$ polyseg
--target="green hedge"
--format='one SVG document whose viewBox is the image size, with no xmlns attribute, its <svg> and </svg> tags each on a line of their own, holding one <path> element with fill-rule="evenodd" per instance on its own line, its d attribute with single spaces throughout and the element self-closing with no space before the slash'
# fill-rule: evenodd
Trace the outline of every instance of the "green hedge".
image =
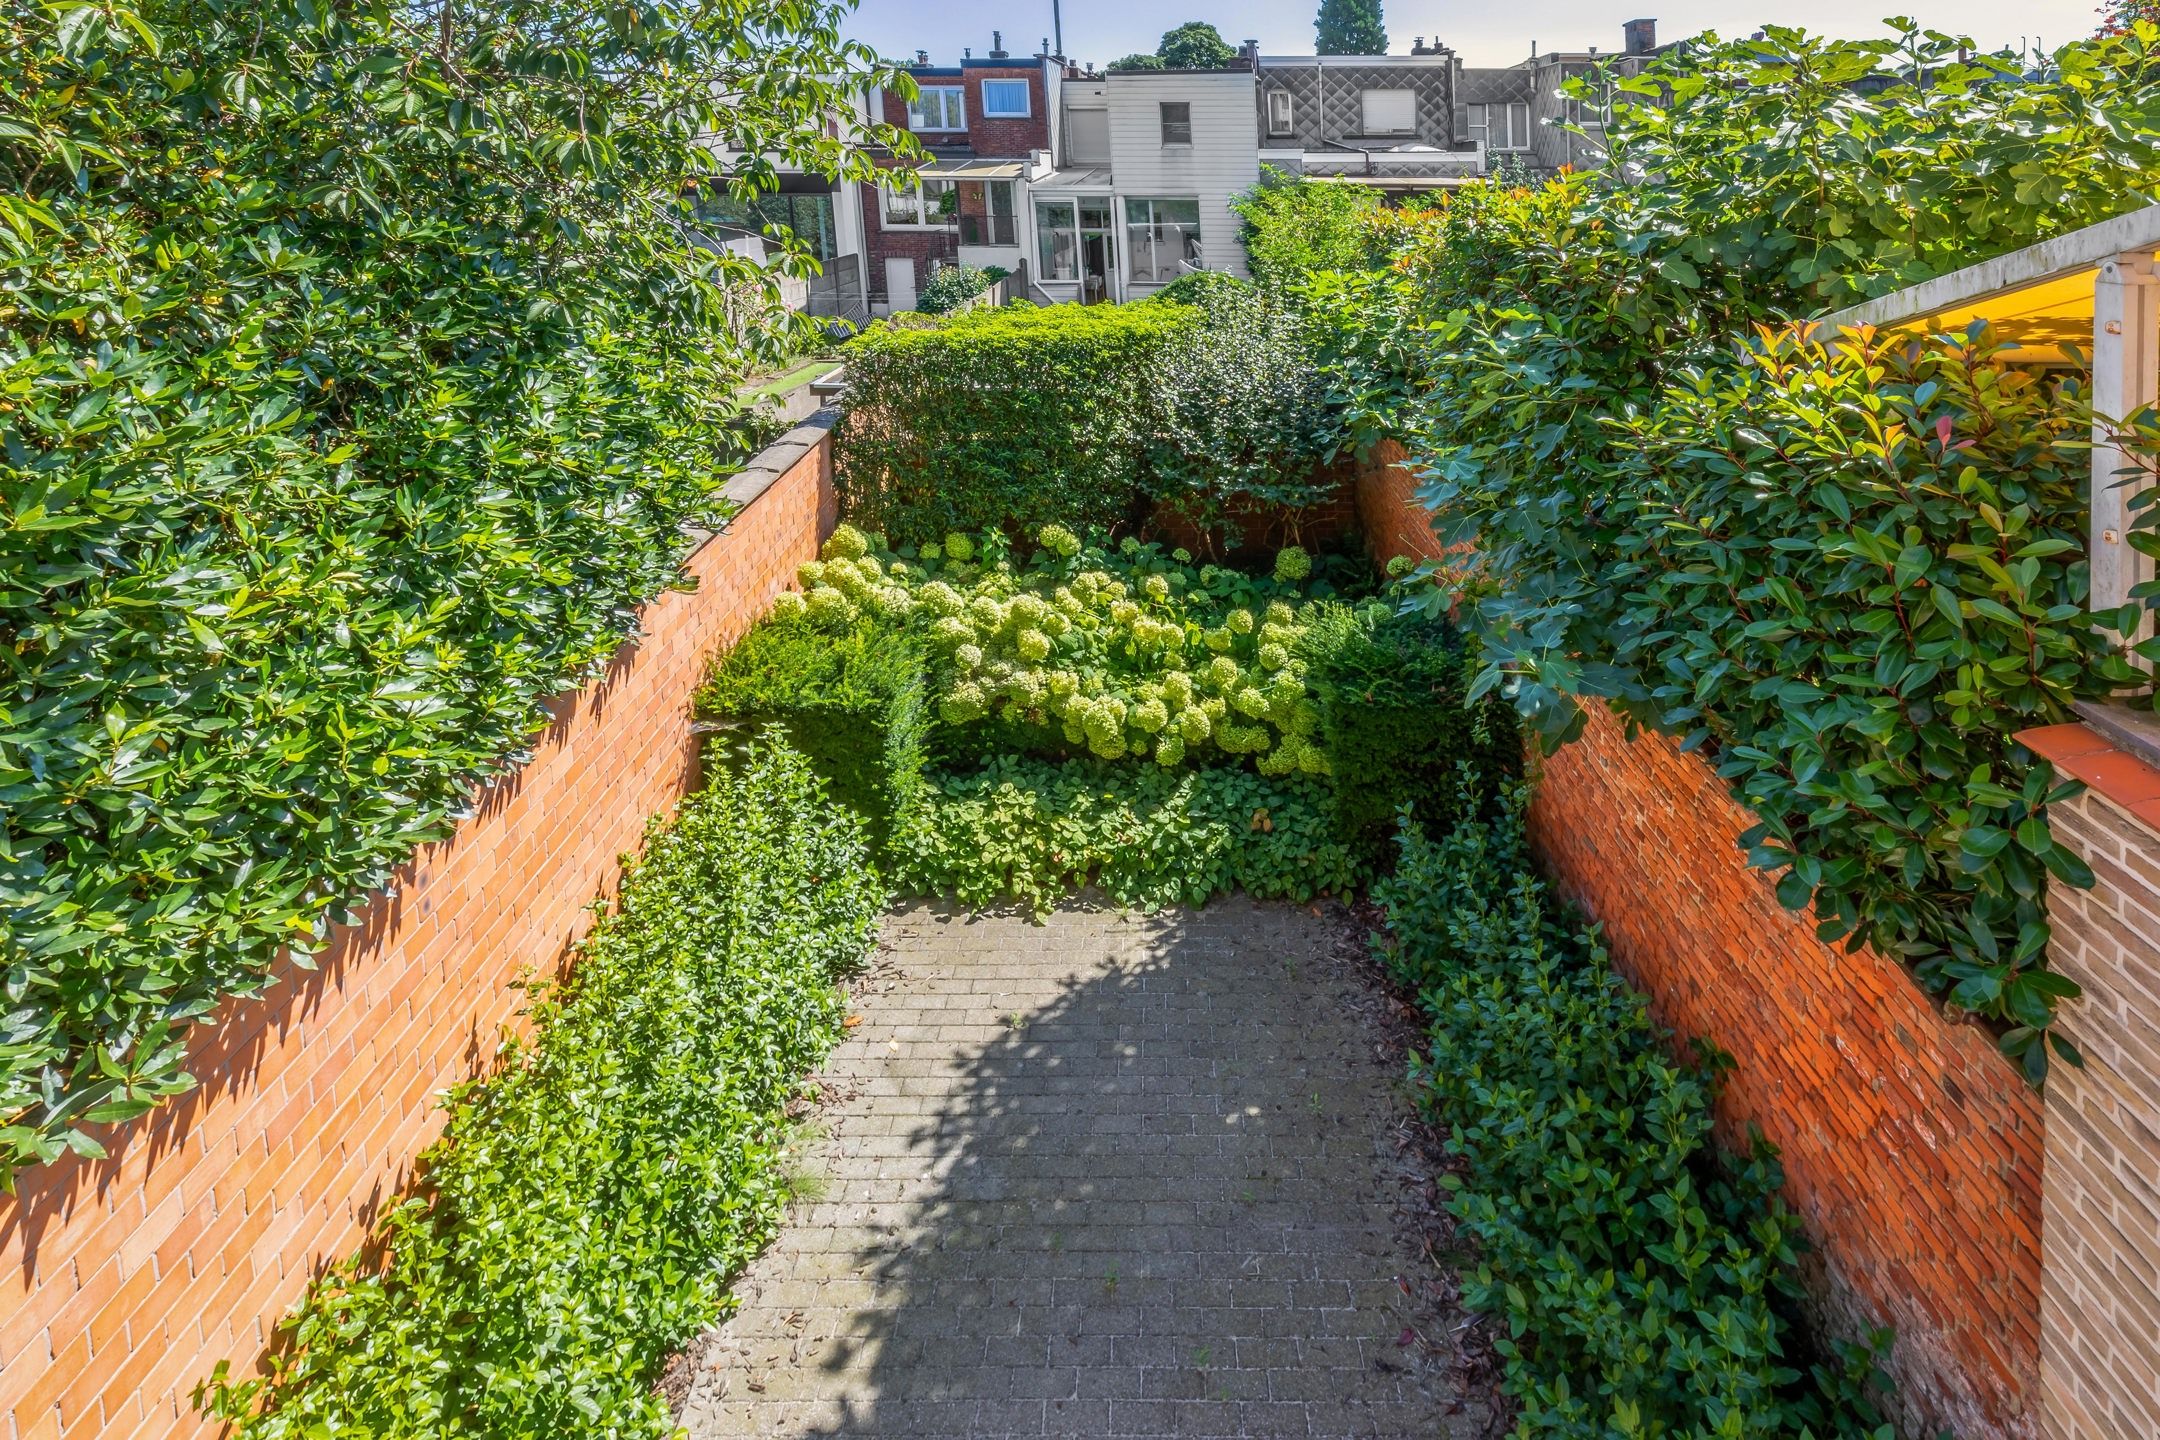
<svg viewBox="0 0 2160 1440">
<path fill-rule="evenodd" d="M 1373 888 L 1389 922 L 1379 950 L 1390 972 L 1416 991 L 1431 1025 L 1429 1050 L 1413 1062 L 1412 1079 L 1461 1162 L 1450 1207 L 1475 1250 L 1463 1297 L 1498 1320 L 1494 1333 L 1522 1440 L 1718 1437 L 1722 1440 L 1891 1440 L 1867 1393 L 1886 1334 L 1810 1365 L 1797 1319 L 1799 1220 L 1779 1202 L 1780 1173 L 1766 1146 L 1737 1162 L 1719 1155 L 1711 1132 L 1716 1070 L 1675 1061 L 1640 997 L 1613 973 L 1602 945 L 1549 899 L 1526 858 L 1519 790 L 1493 821 L 1477 781 L 1464 780 L 1454 826 L 1437 842 L 1406 826 L 1396 873 Z"/>
<path fill-rule="evenodd" d="M 741 769 L 690 800 L 627 877 L 618 913 L 602 919 L 582 947 L 566 987 L 538 996 L 533 1041 L 507 1047 L 498 1073 L 453 1092 L 446 1135 L 422 1157 L 423 1189 L 391 1206 L 377 1232 L 385 1269 L 357 1255 L 314 1283 L 268 1360 L 268 1378 L 229 1384 L 224 1366 L 200 1396 L 246 1440 L 327 1435 L 514 1437 L 588 1435 L 669 1437 L 674 1426 L 654 1381 L 667 1356 L 722 1313 L 725 1284 L 773 1235 L 786 1195 L 787 1102 L 838 1037 L 846 1000 L 835 982 L 867 957 L 887 898 L 870 873 L 861 825 L 829 804 L 805 761 L 783 746 L 761 740 Z"/>
<path fill-rule="evenodd" d="M 1169 770 L 1153 765 L 1083 760 L 1058 763 L 1008 755 L 969 773 L 933 775 L 923 802 L 897 830 L 886 857 L 894 884 L 902 893 L 950 895 L 975 908 L 1015 900 L 1039 916 L 1090 883 L 1118 904 L 1151 909 L 1170 904 L 1198 905 L 1231 891 L 1300 901 L 1353 891 L 1366 875 L 1353 850 L 1337 838 L 1328 784 L 1305 776 L 1273 779 L 1232 767 Z"/>
<path fill-rule="evenodd" d="M 1336 776 L 1335 809 L 1344 833 L 1367 846 L 1384 845 L 1401 807 L 1408 804 L 1421 822 L 1436 826 L 1452 815 L 1460 765 L 1467 760 L 1488 778 L 1517 774 L 1521 767 L 1521 742 L 1512 709 L 1495 696 L 1473 703 L 1466 698 L 1480 663 L 1447 620 L 1376 604 L 1314 606 L 1300 650 L 1312 661 L 1308 680 L 1320 706 L 1322 747 Z"/>
<path fill-rule="evenodd" d="M 1477 689 L 1506 693 L 1547 746 L 1578 733 L 1584 704 L 1604 703 L 1705 751 L 1761 821 L 1746 842 L 1789 906 L 1813 908 L 1822 935 L 1906 956 L 1929 987 L 2003 1026 L 2002 1046 L 2037 1076 L 2046 1067 L 2043 1031 L 2071 983 L 2046 971 L 2045 879 L 2082 883 L 2083 867 L 2053 842 L 2044 809 L 2054 781 L 2012 738 L 2130 679 L 2089 623 L 2081 493 L 2087 420 L 2076 394 L 2007 374 L 1989 336 L 1825 354 L 1774 323 L 1861 298 L 2150 202 L 2160 153 L 2160 28 L 2066 46 L 2046 78 L 2006 84 L 2004 56 L 1960 62 L 1954 38 L 1908 30 L 1879 40 L 1827 41 L 1773 25 L 1758 39 L 1684 46 L 1623 87 L 1606 138 L 1628 186 L 1573 173 L 1541 186 L 1465 186 L 1431 214 L 1373 223 L 1385 260 L 1294 288 L 1320 336 L 1346 436 L 1401 438 L 1418 460 L 1443 537 L 1475 542 L 1475 583 L 1452 596 L 1484 662 Z M 1863 76 L 1922 73 L 1931 84 L 1856 91 Z"/>
<path fill-rule="evenodd" d="M 858 623 L 832 631 L 800 616 L 781 616 L 755 628 L 718 661 L 696 699 L 699 715 L 759 731 L 777 723 L 826 781 L 834 798 L 862 816 L 878 843 L 918 799 L 930 722 L 924 654 L 915 639 Z M 732 746 L 722 746 L 722 757 L 735 753 Z"/>
<path fill-rule="evenodd" d="M 776 275 L 685 244 L 686 198 L 728 147 L 813 168 L 871 173 L 857 136 L 826 131 L 871 63 L 820 0 L 771 14 L 731 4 L 625 13 L 578 0 L 550 9 L 542 40 L 523 2 L 474 0 L 438 31 L 402 8 L 268 0 L 246 6 L 11 6 L 0 61 L 0 430 L 0 971 L 9 977 L 0 1037 L 0 1171 L 99 1145 L 85 1127 L 128 1119 L 185 1088 L 186 1027 L 228 994 L 255 992 L 281 949 L 317 950 L 335 919 L 470 806 L 477 782 L 515 760 L 546 718 L 542 703 L 602 664 L 634 623 L 637 607 L 677 581 L 683 525 L 717 519 L 722 484 L 753 434 L 731 398 L 743 373 L 786 348 Z"/>
<path fill-rule="evenodd" d="M 1130 520 L 1143 487 L 1146 444 L 1159 425 L 1158 382 L 1173 342 L 1198 328 L 1199 312 L 1177 305 L 982 308 L 932 325 L 877 324 L 847 345 L 849 382 L 835 436 L 836 482 L 846 517 L 905 546 L 991 526 L 1031 530 L 1053 521 L 1081 530 Z"/>
</svg>

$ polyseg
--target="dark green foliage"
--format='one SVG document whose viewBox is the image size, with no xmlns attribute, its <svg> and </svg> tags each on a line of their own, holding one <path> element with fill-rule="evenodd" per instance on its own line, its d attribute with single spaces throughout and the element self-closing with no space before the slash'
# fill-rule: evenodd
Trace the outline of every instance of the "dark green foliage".
<svg viewBox="0 0 2160 1440">
<path fill-rule="evenodd" d="M 1397 872 L 1373 890 L 1390 924 L 1380 952 L 1391 973 L 1416 991 L 1432 1026 L 1429 1054 L 1413 1063 L 1413 1079 L 1463 1164 L 1450 1207 L 1475 1247 L 1476 1269 L 1463 1277 L 1466 1302 L 1503 1320 L 1496 1339 L 1522 1440 L 1604 1440 L 1678 1436 L 1723 1440 L 1890 1439 L 1865 1390 L 1885 1334 L 1868 1346 L 1841 1347 L 1839 1361 L 1808 1367 L 1796 1324 L 1798 1219 L 1778 1201 L 1781 1173 L 1765 1147 L 1738 1163 L 1720 1157 L 1711 1136 L 1715 1071 L 1676 1062 L 1639 996 L 1614 975 L 1602 946 L 1553 904 L 1529 868 L 1518 791 L 1492 821 L 1475 783 L 1465 779 L 1454 826 L 1438 842 L 1406 827 Z"/>
<path fill-rule="evenodd" d="M 1147 486 L 1152 497 L 1167 502 L 1209 534 L 1223 529 L 1228 516 L 1261 508 L 1290 512 L 1291 533 L 1296 533 L 1296 514 L 1333 497 L 1334 481 L 1320 466 L 1328 456 L 1327 399 L 1298 317 L 1236 277 L 1201 272 L 1181 278 L 1146 304 L 1188 303 L 1204 317 L 1200 328 L 1179 337 L 1168 349 L 1159 381 L 1162 427 L 1150 453 Z"/>
<path fill-rule="evenodd" d="M 869 954 L 886 897 L 870 872 L 860 824 L 827 803 L 806 762 L 780 745 L 760 740 L 740 770 L 689 801 L 627 878 L 619 913 L 599 920 L 564 988 L 539 993 L 533 1041 L 508 1046 L 499 1073 L 452 1092 L 447 1133 L 422 1159 L 425 1189 L 393 1205 L 378 1229 L 387 1269 L 355 1256 L 316 1282 L 285 1329 L 292 1346 L 271 1358 L 269 1380 L 227 1385 L 223 1365 L 203 1396 L 243 1440 L 342 1434 L 408 1437 L 664 1436 L 674 1427 L 653 1382 L 667 1356 L 722 1313 L 726 1282 L 772 1237 L 785 1199 L 786 1105 L 838 1036 L 846 1001 L 835 983 Z"/>
<path fill-rule="evenodd" d="M 545 718 L 541 703 L 607 659 L 646 601 L 676 581 L 685 523 L 711 523 L 750 433 L 731 400 L 744 374 L 781 354 L 788 331 L 773 274 L 685 244 L 690 195 L 727 149 L 816 169 L 869 171 L 857 141 L 824 130 L 869 54 L 837 38 L 838 8 L 731 0 L 630 14 L 613 5 L 481 0 L 449 10 L 289 0 L 242 5 L 10 5 L 0 29 L 0 670 L 0 968 L 9 980 L 0 1036 L 0 1170 L 98 1146 L 82 1126 L 127 1120 L 186 1087 L 186 1027 L 228 994 L 253 992 L 281 948 L 314 951 L 335 919 L 464 809 L 478 780 L 514 760 Z"/>
<path fill-rule="evenodd" d="M 1067 306 L 982 309 L 926 326 L 875 325 L 848 343 L 849 384 L 836 437 L 836 481 L 847 518 L 904 546 L 990 525 L 1030 530 L 1051 521 L 1086 530 L 1125 521 L 1142 491 L 1146 441 L 1160 423 L 1159 376 L 1174 342 L 1196 330 L 1203 317 L 1193 308 L 1173 305 Z"/>
<path fill-rule="evenodd" d="M 875 842 L 917 801 L 930 722 L 923 651 L 915 638 L 859 623 L 829 629 L 804 618 L 776 617 L 752 630 L 717 662 L 696 700 L 700 716 L 761 732 L 777 724 L 823 778 L 835 800 L 848 806 L 868 824 Z"/>
<path fill-rule="evenodd" d="M 917 298 L 916 310 L 924 314 L 940 314 L 948 312 L 985 293 L 1009 272 L 997 267 L 984 268 L 962 265 L 949 265 L 940 269 L 926 282 Z"/>
<path fill-rule="evenodd" d="M 1082 760 L 1060 763 L 1002 756 L 973 773 L 934 775 L 924 802 L 900 827 L 888 852 L 893 882 L 902 893 L 949 894 L 978 909 L 1010 899 L 1045 915 L 1058 901 L 1092 883 L 1122 906 L 1200 905 L 1214 896 L 1240 890 L 1257 897 L 1304 901 L 1327 893 L 1348 894 L 1364 874 L 1352 851 L 1336 838 L 1326 782 L 1303 777 L 1269 779 L 1242 768 L 1167 769 L 1153 765 Z"/>
<path fill-rule="evenodd" d="M 1342 831 L 1368 849 L 1382 846 L 1405 804 L 1428 826 L 1452 816 L 1462 763 L 1495 780 L 1520 772 L 1521 744 L 1511 707 L 1495 696 L 1472 704 L 1465 699 L 1480 663 L 1448 621 L 1378 603 L 1363 606 L 1329 605 L 1311 607 L 1300 649 L 1312 665 L 1307 679 L 1320 705 L 1322 746 L 1335 776 L 1335 808 Z"/>
<path fill-rule="evenodd" d="M 1193 20 L 1163 34 L 1156 53 L 1167 69 L 1219 69 L 1229 66 L 1238 53 L 1214 25 Z"/>
<path fill-rule="evenodd" d="M 2123 680 L 2086 628 L 2079 398 L 2000 378 L 1986 336 L 1859 360 L 1828 357 L 1759 324 L 1886 290 L 2150 201 L 2160 123 L 2160 30 L 2064 49 L 2058 79 L 1999 85 L 2000 60 L 1959 64 L 1951 40 L 1909 32 L 1885 41 L 1828 43 L 1773 26 L 1756 42 L 1694 44 L 1628 87 L 1607 137 L 1630 185 L 1570 174 L 1539 188 L 1469 186 L 1423 217 L 1372 223 L 1386 260 L 1292 288 L 1326 350 L 1321 367 L 1351 445 L 1392 434 L 1420 459 L 1443 538 L 1475 543 L 1479 571 L 1456 600 L 1486 665 L 1480 683 L 1506 693 L 1548 746 L 1576 733 L 1582 703 L 1606 703 L 1712 750 L 1724 775 L 1764 821 L 1748 841 L 1790 905 L 1815 907 L 1824 932 L 1908 956 L 1928 983 L 2005 1025 L 2004 1048 L 2040 1073 L 2038 1031 L 2069 984 L 2045 973 L 2044 872 L 2083 879 L 2036 811 L 2052 782 L 2010 739 Z M 1929 70 L 1934 84 L 1858 94 L 1853 80 L 1885 68 Z M 1669 108 L 1625 103 L 1669 91 Z"/>
<path fill-rule="evenodd" d="M 1216 69 L 1228 67 L 1236 58 L 1237 52 L 1212 24 L 1196 21 L 1178 26 L 1163 35 L 1155 52 L 1138 52 L 1115 61 L 1107 68 L 1117 70 Z"/>
<path fill-rule="evenodd" d="M 1316 52 L 1321 55 L 1385 55 L 1389 47 L 1382 17 L 1382 0 L 1321 0 L 1316 20 Z"/>
</svg>

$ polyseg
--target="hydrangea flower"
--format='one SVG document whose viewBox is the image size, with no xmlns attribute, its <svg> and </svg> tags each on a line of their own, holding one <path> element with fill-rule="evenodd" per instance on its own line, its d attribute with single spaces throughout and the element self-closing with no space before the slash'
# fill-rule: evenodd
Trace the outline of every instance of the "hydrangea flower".
<svg viewBox="0 0 2160 1440">
<path fill-rule="evenodd" d="M 933 563 L 942 558 L 943 550 L 938 543 L 933 541 L 926 543 L 920 547 L 919 555 L 922 560 L 928 563 Z"/>
<path fill-rule="evenodd" d="M 1148 598 L 1159 603 L 1166 602 L 1170 598 L 1171 588 L 1167 577 L 1160 574 L 1147 576 L 1142 585 L 1143 591 Z"/>
<path fill-rule="evenodd" d="M 772 610 L 773 616 L 784 619 L 795 619 L 807 613 L 807 607 L 804 598 L 800 593 L 793 591 L 781 591 L 774 599 Z"/>
<path fill-rule="evenodd" d="M 1180 735 L 1173 733 L 1162 737 L 1157 743 L 1154 753 L 1155 762 L 1166 768 L 1176 767 L 1184 761 L 1186 753 L 1186 743 Z"/>
<path fill-rule="evenodd" d="M 1409 555 L 1395 555 L 1388 560 L 1385 567 L 1385 574 L 1391 579 L 1400 579 L 1412 573 L 1417 567 L 1417 561 Z"/>
<path fill-rule="evenodd" d="M 1249 610 L 1240 608 L 1230 612 L 1226 619 L 1226 626 L 1237 635 L 1249 635 L 1255 630 L 1255 619 Z"/>
<path fill-rule="evenodd" d="M 939 704 L 939 715 L 947 724 L 962 725 L 981 718 L 988 710 L 987 700 L 980 686 L 971 681 L 962 681 L 943 697 Z"/>
<path fill-rule="evenodd" d="M 1173 550 L 1171 559 L 1180 566 L 1190 566 L 1194 557 L 1187 549 L 1180 547 Z"/>
<path fill-rule="evenodd" d="M 1258 658 L 1261 668 L 1268 671 L 1280 671 L 1288 664 L 1289 656 L 1286 647 L 1279 643 L 1265 643 L 1260 647 Z"/>
<path fill-rule="evenodd" d="M 938 621 L 931 631 L 934 640 L 947 647 L 959 647 L 975 640 L 975 631 L 965 618 L 957 616 L 948 616 Z"/>
<path fill-rule="evenodd" d="M 1276 557 L 1273 573 L 1278 582 L 1295 582 L 1305 580 L 1312 572 L 1312 561 L 1310 556 L 1302 547 L 1290 546 L 1281 550 Z"/>
<path fill-rule="evenodd" d="M 973 539 L 965 534 L 956 532 L 948 535 L 945 540 L 943 548 L 945 555 L 957 562 L 967 562 L 972 560 L 975 554 L 975 545 Z"/>
<path fill-rule="evenodd" d="M 1028 629 L 1020 632 L 1016 641 L 1016 649 L 1022 658 L 1032 663 L 1038 663 L 1047 658 L 1051 649 L 1050 637 L 1040 630 Z"/>
<path fill-rule="evenodd" d="M 1188 743 L 1197 744 L 1208 739 L 1213 731 L 1213 724 L 1208 714 L 1201 708 L 1193 707 L 1181 710 L 1176 717 L 1176 724 L 1179 735 Z"/>
<path fill-rule="evenodd" d="M 822 562 L 814 560 L 802 562 L 795 571 L 798 582 L 807 590 L 815 587 L 824 582 L 826 567 Z"/>
<path fill-rule="evenodd" d="M 806 611 L 812 621 L 825 626 L 840 626 L 854 621 L 859 613 L 856 604 L 836 588 L 820 588 L 810 592 L 805 598 Z"/>
<path fill-rule="evenodd" d="M 972 670 L 980 666 L 984 658 L 982 649 L 974 643 L 964 643 L 956 649 L 954 659 L 962 669 Z"/>
<path fill-rule="evenodd" d="M 1051 524 L 1043 527 L 1038 533 L 1038 541 L 1045 549 L 1062 558 L 1069 559 L 1077 555 L 1082 547 L 1077 535 L 1062 525 Z"/>
<path fill-rule="evenodd" d="M 1133 708 L 1131 719 L 1134 726 L 1151 735 L 1161 732 L 1169 724 L 1170 714 L 1164 703 L 1158 699 L 1146 699 Z"/>
<path fill-rule="evenodd" d="M 851 560 L 864 556 L 869 548 L 869 541 L 863 532 L 848 524 L 840 524 L 827 540 L 821 552 L 822 559 L 831 560 Z"/>
</svg>

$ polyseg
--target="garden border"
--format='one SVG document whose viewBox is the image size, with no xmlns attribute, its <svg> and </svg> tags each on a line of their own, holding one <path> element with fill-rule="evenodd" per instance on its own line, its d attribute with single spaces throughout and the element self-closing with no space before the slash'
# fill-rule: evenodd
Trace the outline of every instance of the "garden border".
<svg viewBox="0 0 2160 1440">
<path fill-rule="evenodd" d="M 591 923 L 591 897 L 615 893 L 622 855 L 639 847 L 650 815 L 669 810 L 696 783 L 699 751 L 689 703 L 712 652 L 755 622 L 837 523 L 828 410 L 762 451 L 724 489 L 738 513 L 717 533 L 692 532 L 683 569 L 695 588 L 665 595 L 641 611 L 639 632 L 592 681 L 555 699 L 526 764 L 486 786 L 451 839 L 426 847 L 337 934 L 312 971 L 284 962 L 262 1000 L 227 1002 L 197 1028 L 189 1063 L 202 1085 L 141 1120 L 101 1133 L 109 1159 L 67 1158 L 18 1176 L 19 1195 L 0 1199 L 0 1406 L 16 1438 L 209 1435 L 188 1397 L 220 1359 L 244 1374 L 320 1266 L 363 1244 L 376 1213 L 410 1178 L 410 1162 L 440 1130 L 437 1091 L 486 1067 L 522 1005 L 518 976 L 559 966 Z"/>
</svg>

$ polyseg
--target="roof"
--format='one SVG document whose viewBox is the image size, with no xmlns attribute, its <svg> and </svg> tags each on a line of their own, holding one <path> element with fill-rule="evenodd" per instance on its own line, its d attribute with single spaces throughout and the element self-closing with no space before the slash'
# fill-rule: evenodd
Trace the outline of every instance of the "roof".
<svg viewBox="0 0 2160 1440">
<path fill-rule="evenodd" d="M 1026 163 L 1018 160 L 967 158 L 933 158 L 930 164 L 920 168 L 917 173 L 926 178 L 953 180 L 974 180 L 1015 179 L 1021 177 Z"/>
<path fill-rule="evenodd" d="M 2089 345 L 2092 336 L 2095 275 L 2102 263 L 2121 254 L 2160 251 L 2160 205 L 2152 205 L 1818 317 L 1818 323 L 1833 330 L 1863 325 L 1892 330 L 1924 328 L 1936 332 L 1960 331 L 1977 319 L 1987 319 L 2014 348 L 2005 359 L 2039 362 L 2061 359 L 2061 344 Z"/>
<path fill-rule="evenodd" d="M 1086 167 L 1075 167 L 1055 170 L 1032 181 L 1032 188 L 1036 191 L 1054 190 L 1111 189 L 1113 182 L 1112 171 L 1107 165 Z"/>
</svg>

